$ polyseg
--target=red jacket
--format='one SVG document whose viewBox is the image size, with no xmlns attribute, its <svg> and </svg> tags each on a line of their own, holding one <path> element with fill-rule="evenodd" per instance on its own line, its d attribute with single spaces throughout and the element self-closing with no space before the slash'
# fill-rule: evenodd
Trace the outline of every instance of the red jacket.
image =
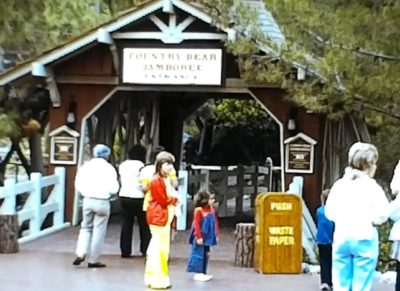
<svg viewBox="0 0 400 291">
<path fill-rule="evenodd" d="M 150 183 L 150 186 L 151 200 L 166 209 L 167 209 L 168 205 L 175 205 L 177 201 L 177 198 L 173 197 L 169 197 L 167 196 L 166 187 L 165 183 L 162 177 L 158 174 L 156 174 L 153 178 Z M 155 216 L 151 217 L 151 218 L 155 219 Z"/>
</svg>

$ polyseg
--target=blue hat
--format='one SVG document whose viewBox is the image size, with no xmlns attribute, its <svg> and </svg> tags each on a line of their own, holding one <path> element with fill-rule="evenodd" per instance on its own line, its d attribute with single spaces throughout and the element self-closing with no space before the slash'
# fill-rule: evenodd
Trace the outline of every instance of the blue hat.
<svg viewBox="0 0 400 291">
<path fill-rule="evenodd" d="M 107 159 L 110 155 L 111 151 L 109 147 L 103 144 L 97 144 L 93 149 L 93 156 L 96 158 L 105 158 Z"/>
</svg>

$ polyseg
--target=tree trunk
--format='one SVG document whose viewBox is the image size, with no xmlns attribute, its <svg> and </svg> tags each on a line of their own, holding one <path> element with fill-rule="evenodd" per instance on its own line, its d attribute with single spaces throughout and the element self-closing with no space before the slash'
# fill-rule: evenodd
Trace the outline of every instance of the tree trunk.
<svg viewBox="0 0 400 291">
<path fill-rule="evenodd" d="M 5 174 L 7 165 L 9 162 L 11 158 L 13 153 L 15 150 L 15 145 L 13 142 L 9 151 L 5 157 L 4 160 L 1 161 L 0 166 L 0 186 L 3 186 L 4 184 L 5 178 Z"/>
<path fill-rule="evenodd" d="M 13 215 L 0 215 L 0 253 L 15 253 L 19 251 L 18 236 L 18 218 L 17 214 Z"/>
<path fill-rule="evenodd" d="M 31 171 L 31 164 L 30 166 L 29 162 L 23 153 L 19 143 L 19 141 L 17 141 L 15 145 L 15 149 L 22 164 L 22 165 L 24 168 L 29 177 L 30 177 Z"/>
<path fill-rule="evenodd" d="M 41 138 L 41 134 L 37 133 L 35 133 L 29 137 L 30 156 L 31 162 L 31 171 L 34 172 L 38 172 L 42 174 L 46 174 L 44 172 L 44 168 L 42 151 Z"/>
<path fill-rule="evenodd" d="M 234 265 L 238 267 L 253 267 L 254 247 L 255 227 L 255 223 L 239 223 L 236 225 L 236 229 L 235 233 L 236 235 L 236 239 L 235 260 Z"/>
</svg>

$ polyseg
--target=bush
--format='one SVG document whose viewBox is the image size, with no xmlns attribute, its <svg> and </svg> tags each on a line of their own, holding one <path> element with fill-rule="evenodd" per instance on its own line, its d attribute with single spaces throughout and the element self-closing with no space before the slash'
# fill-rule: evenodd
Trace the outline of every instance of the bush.
<svg viewBox="0 0 400 291">
<path fill-rule="evenodd" d="M 382 272 L 385 272 L 391 270 L 395 270 L 395 261 L 391 259 L 389 255 L 390 255 L 391 247 L 392 243 L 388 240 L 390 230 L 393 224 L 392 222 L 387 222 L 378 228 L 380 241 L 379 247 L 380 251 L 379 256 L 377 269 Z"/>
</svg>

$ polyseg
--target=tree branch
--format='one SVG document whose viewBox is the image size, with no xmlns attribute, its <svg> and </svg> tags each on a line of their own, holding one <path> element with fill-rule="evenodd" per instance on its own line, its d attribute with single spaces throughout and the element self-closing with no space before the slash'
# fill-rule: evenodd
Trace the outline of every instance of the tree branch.
<svg viewBox="0 0 400 291">
<path fill-rule="evenodd" d="M 364 108 L 368 110 L 378 112 L 389 116 L 397 119 L 400 120 L 400 115 L 397 114 L 392 112 L 387 111 L 381 108 L 379 108 L 370 104 L 367 104 L 363 103 Z"/>
<path fill-rule="evenodd" d="M 338 48 L 346 50 L 351 51 L 357 54 L 362 55 L 368 56 L 380 59 L 388 60 L 393 61 L 400 61 L 400 56 L 393 56 L 379 53 L 370 51 L 364 49 L 359 47 L 355 48 L 345 45 L 332 43 L 331 41 L 326 40 L 322 37 L 315 33 L 315 32 L 308 30 L 307 33 L 320 43 L 327 45 L 328 45 L 334 48 Z"/>
</svg>

